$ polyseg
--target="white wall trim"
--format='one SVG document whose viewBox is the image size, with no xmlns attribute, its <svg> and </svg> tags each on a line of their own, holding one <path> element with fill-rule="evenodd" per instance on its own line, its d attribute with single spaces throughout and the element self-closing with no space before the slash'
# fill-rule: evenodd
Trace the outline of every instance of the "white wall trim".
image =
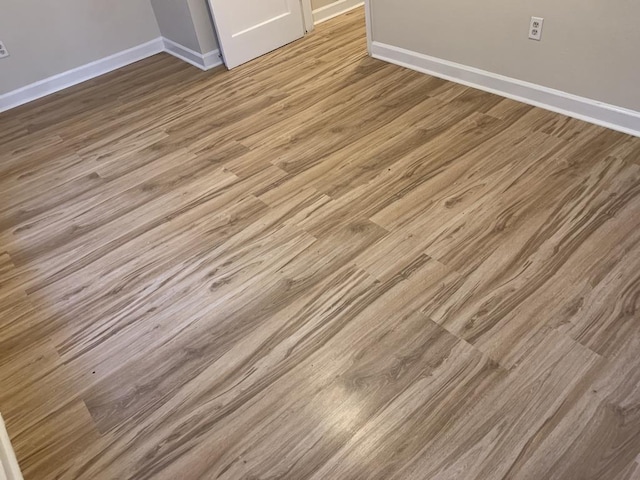
<svg viewBox="0 0 640 480">
<path fill-rule="evenodd" d="M 486 91 L 572 117 L 629 134 L 640 137 L 640 112 L 623 108 L 531 83 L 493 73 L 393 46 L 373 41 L 371 47 L 371 54 L 375 58 L 458 83 Z"/>
<path fill-rule="evenodd" d="M 166 38 L 163 38 L 164 47 L 164 51 L 204 71 L 206 71 L 223 64 L 219 49 L 202 54 L 177 43 Z"/>
<path fill-rule="evenodd" d="M 317 24 L 321 23 L 360 7 L 364 5 L 363 0 L 339 0 L 328 5 L 313 11 L 313 15 L 314 23 Z"/>
<path fill-rule="evenodd" d="M 129 49 L 50 77 L 4 94 L 0 95 L 0 113 L 62 90 L 118 69 L 143 59 L 162 52 L 166 52 L 205 71 L 223 64 L 219 49 L 203 54 L 194 51 L 160 36 L 153 40 Z"/>
<path fill-rule="evenodd" d="M 0 416 L 0 478 L 5 478 L 8 480 L 22 480 L 23 478 L 5 426 L 2 416 Z"/>
<path fill-rule="evenodd" d="M 129 49 L 50 77 L 10 92 L 0 95 L 0 112 L 2 112 L 40 98 L 86 81 L 164 51 L 164 47 L 161 37 L 156 39 Z"/>
</svg>

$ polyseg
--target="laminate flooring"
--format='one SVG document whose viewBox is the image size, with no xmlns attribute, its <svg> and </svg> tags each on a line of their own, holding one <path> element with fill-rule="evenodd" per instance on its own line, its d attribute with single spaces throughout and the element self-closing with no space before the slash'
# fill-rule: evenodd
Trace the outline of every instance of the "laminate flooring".
<svg viewBox="0 0 640 480">
<path fill-rule="evenodd" d="M 640 480 L 640 139 L 368 58 L 362 10 L 326 22 L 306 38 L 230 72 L 220 68 L 204 73 L 164 53 L 0 115 L 0 407 L 26 479 L 459 479 Z"/>
</svg>

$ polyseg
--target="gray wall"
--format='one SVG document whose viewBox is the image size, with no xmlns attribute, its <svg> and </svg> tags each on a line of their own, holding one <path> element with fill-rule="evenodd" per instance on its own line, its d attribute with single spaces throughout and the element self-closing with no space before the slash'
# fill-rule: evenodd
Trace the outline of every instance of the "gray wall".
<svg viewBox="0 0 640 480">
<path fill-rule="evenodd" d="M 214 26 L 207 0 L 188 0 L 190 9 L 192 16 L 196 33 L 198 38 L 201 50 L 201 53 L 205 53 L 210 52 L 219 48 Z"/>
<path fill-rule="evenodd" d="M 48 1 L 26 0 L 3 1 L 0 16 L 0 40 L 5 42 L 11 56 L 0 60 L 0 95 L 35 82 L 147 42 L 158 37 L 160 33 L 149 0 L 62 0 Z"/>
<path fill-rule="evenodd" d="M 640 29 L 637 25 L 640 15 L 640 1 L 636 0 L 485 0 L 371 0 L 373 39 L 380 42 L 500 74 L 634 110 L 640 111 Z M 542 42 L 527 40 L 530 16 L 540 16 L 546 18 Z"/>
<path fill-rule="evenodd" d="M 218 48 L 213 25 L 206 0 L 151 0 L 152 5 L 162 36 L 192 50 L 202 53 L 207 53 Z"/>
<path fill-rule="evenodd" d="M 200 51 L 199 41 L 196 34 L 187 0 L 151 0 L 151 4 L 153 8 L 162 36 L 192 50 Z"/>
</svg>

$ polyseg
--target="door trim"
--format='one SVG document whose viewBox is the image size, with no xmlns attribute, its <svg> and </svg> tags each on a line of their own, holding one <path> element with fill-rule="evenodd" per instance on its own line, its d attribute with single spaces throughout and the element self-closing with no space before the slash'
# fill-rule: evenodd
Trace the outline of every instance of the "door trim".
<svg viewBox="0 0 640 480">
<path fill-rule="evenodd" d="M 304 24 L 306 33 L 309 33 L 313 31 L 315 27 L 314 26 L 313 12 L 312 7 L 311 0 L 301 0 Z"/>
<path fill-rule="evenodd" d="M 9 480 L 22 480 L 23 478 L 4 423 L 1 414 L 0 417 L 0 477 Z"/>
<path fill-rule="evenodd" d="M 372 15 L 372 11 L 371 0 L 365 0 L 365 9 L 366 25 L 367 47 L 369 55 L 373 55 L 373 51 L 372 47 L 373 43 L 373 34 Z"/>
</svg>

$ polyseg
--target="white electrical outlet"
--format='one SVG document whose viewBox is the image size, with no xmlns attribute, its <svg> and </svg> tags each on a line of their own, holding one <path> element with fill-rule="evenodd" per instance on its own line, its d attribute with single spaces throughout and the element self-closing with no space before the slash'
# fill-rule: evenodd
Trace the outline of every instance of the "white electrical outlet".
<svg viewBox="0 0 640 480">
<path fill-rule="evenodd" d="M 9 56 L 9 53 L 5 45 L 1 40 L 0 43 L 0 58 L 4 58 Z"/>
<path fill-rule="evenodd" d="M 540 17 L 532 17 L 531 19 L 529 33 L 529 39 L 540 41 L 542 36 L 542 31 L 543 27 L 544 19 Z"/>
</svg>

